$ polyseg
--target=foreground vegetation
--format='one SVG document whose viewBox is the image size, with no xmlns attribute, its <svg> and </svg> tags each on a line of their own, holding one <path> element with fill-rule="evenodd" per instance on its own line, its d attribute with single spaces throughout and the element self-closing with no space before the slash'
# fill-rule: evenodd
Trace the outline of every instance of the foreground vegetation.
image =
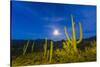
<svg viewBox="0 0 100 67">
<path fill-rule="evenodd" d="M 85 49 L 83 50 L 78 49 L 78 52 L 73 51 L 73 49 L 68 47 L 67 45 L 65 49 L 65 45 L 64 48 L 60 49 L 55 49 L 57 50 L 53 51 L 52 56 L 52 60 L 50 61 L 48 60 L 50 59 L 49 56 L 50 58 L 49 51 L 47 51 L 47 54 L 44 58 L 44 53 L 42 52 L 36 52 L 28 53 L 25 55 L 21 55 L 16 58 L 12 60 L 12 66 L 19 66 L 30 65 L 45 64 L 49 64 L 62 63 L 66 63 L 79 62 L 94 61 L 96 61 L 96 45 L 95 41 L 92 41 L 91 43 L 91 47 L 85 47 Z"/>
<path fill-rule="evenodd" d="M 67 30 L 65 26 L 64 28 L 66 39 L 67 40 L 63 41 L 61 45 L 64 47 L 56 49 L 52 48 L 54 47 L 53 43 L 55 42 L 51 41 L 50 40 L 50 45 L 48 49 L 48 42 L 46 37 L 45 42 L 43 46 L 44 46 L 43 48 L 44 50 L 39 52 L 35 52 L 34 49 L 34 45 L 35 45 L 33 41 L 30 51 L 31 49 L 31 53 L 29 53 L 28 54 L 27 49 L 29 45 L 30 40 L 29 42 L 28 40 L 26 44 L 23 48 L 23 51 L 21 55 L 17 56 L 17 57 L 12 59 L 12 66 L 19 66 L 30 65 L 45 64 L 51 64 L 62 63 L 66 63 L 79 62 L 94 61 L 96 61 L 96 40 L 93 40 L 89 41 L 89 45 L 91 46 L 87 47 L 84 47 L 84 49 L 77 48 L 79 43 L 81 46 L 82 39 L 83 41 L 82 30 L 82 26 L 80 22 L 79 23 L 80 35 L 79 40 L 77 40 L 75 32 L 75 28 L 74 24 L 75 24 L 73 19 L 73 15 L 72 18 L 72 37 L 70 38 L 67 32 Z"/>
</svg>

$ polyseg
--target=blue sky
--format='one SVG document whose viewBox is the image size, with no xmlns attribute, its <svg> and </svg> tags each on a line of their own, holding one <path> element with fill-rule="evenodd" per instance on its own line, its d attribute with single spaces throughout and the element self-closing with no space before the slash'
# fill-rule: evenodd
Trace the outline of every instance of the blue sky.
<svg viewBox="0 0 100 67">
<path fill-rule="evenodd" d="M 60 40 L 65 39 L 64 28 L 64 26 L 66 26 L 69 34 L 71 38 L 72 31 L 71 20 L 71 15 L 75 16 L 74 17 L 75 23 L 76 35 L 78 39 L 79 37 L 79 27 L 78 22 L 80 21 L 82 25 L 83 31 L 83 38 L 88 38 L 94 36 L 96 36 L 96 6 L 82 5 L 63 4 L 46 3 L 34 2 L 17 1 L 11 1 L 11 33 L 12 39 L 44 39 L 46 37 L 49 39 L 56 40 Z M 58 30 L 60 34 L 60 35 L 55 36 L 54 33 L 53 35 L 54 30 Z"/>
</svg>

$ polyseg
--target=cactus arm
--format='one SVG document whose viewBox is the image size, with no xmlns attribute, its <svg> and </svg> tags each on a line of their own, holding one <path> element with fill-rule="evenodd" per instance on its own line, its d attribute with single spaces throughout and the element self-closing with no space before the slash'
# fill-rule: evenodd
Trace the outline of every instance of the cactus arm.
<svg viewBox="0 0 100 67">
<path fill-rule="evenodd" d="M 80 22 L 79 23 L 80 33 L 80 37 L 78 41 L 77 42 L 78 45 L 82 40 L 82 36 L 83 38 L 82 34 L 83 36 L 82 31 L 82 26 Z"/>
<path fill-rule="evenodd" d="M 64 29 L 66 37 L 71 44 L 71 41 L 68 34 L 66 30 L 66 27 L 64 27 Z"/>
<path fill-rule="evenodd" d="M 23 55 L 25 55 L 27 48 L 29 44 L 29 39 L 27 43 L 27 44 L 24 50 Z"/>
</svg>

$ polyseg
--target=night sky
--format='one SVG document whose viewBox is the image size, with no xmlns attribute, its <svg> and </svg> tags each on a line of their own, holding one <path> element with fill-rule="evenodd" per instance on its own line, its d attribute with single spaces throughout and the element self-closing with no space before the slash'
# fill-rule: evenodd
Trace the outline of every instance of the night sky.
<svg viewBox="0 0 100 67">
<path fill-rule="evenodd" d="M 63 4 L 46 3 L 34 2 L 17 1 L 11 1 L 11 38 L 14 39 L 43 39 L 47 37 L 49 39 L 56 40 L 60 40 L 65 39 L 64 26 L 68 27 L 67 28 L 67 30 L 71 38 L 72 31 L 71 20 L 71 15 L 75 16 L 74 17 L 75 23 L 75 27 L 77 39 L 79 38 L 79 27 L 78 22 L 80 21 L 82 25 L 83 31 L 83 38 L 88 38 L 94 36 L 96 36 L 96 6 L 82 5 Z M 55 30 L 59 31 L 59 35 L 55 35 L 53 34 Z"/>
</svg>

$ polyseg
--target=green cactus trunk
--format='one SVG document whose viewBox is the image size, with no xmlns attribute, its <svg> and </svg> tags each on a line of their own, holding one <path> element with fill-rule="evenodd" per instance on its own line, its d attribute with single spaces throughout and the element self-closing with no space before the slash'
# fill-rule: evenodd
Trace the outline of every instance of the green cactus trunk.
<svg viewBox="0 0 100 67">
<path fill-rule="evenodd" d="M 75 29 L 75 25 L 74 27 L 75 24 L 72 16 L 72 41 L 73 49 L 76 51 L 77 50 L 76 45 L 76 38 Z"/>
</svg>

